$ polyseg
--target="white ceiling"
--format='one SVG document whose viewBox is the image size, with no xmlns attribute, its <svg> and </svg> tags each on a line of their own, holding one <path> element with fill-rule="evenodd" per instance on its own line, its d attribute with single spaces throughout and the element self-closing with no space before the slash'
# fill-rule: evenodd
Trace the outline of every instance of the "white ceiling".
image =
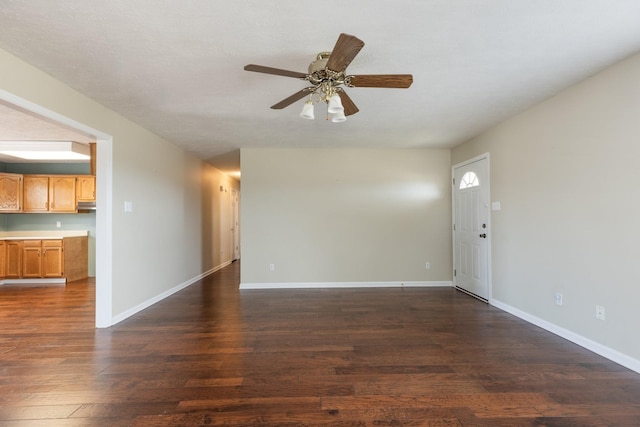
<svg viewBox="0 0 640 427">
<path fill-rule="evenodd" d="M 618 61 L 640 50 L 640 0 L 367 0 L 308 2 L 297 0 L 264 1 L 166 0 L 0 0 L 0 46 L 116 111 L 224 170 L 223 160 L 216 164 L 216 155 L 237 163 L 239 147 L 452 147 L 507 118 Z M 413 73 L 414 82 L 410 89 L 353 88 L 346 90 L 361 111 L 344 123 L 302 120 L 298 116 L 303 100 L 281 111 L 268 108 L 309 84 L 297 79 L 243 71 L 243 66 L 250 63 L 303 72 L 318 53 L 332 48 L 340 32 L 357 35 L 366 45 L 349 67 L 348 74 Z"/>
</svg>

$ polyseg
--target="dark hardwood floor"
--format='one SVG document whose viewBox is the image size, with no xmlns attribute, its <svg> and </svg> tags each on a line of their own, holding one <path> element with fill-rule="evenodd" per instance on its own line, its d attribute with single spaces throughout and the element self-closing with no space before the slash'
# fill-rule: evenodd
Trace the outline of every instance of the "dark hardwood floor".
<svg viewBox="0 0 640 427">
<path fill-rule="evenodd" d="M 205 425 L 254 426 L 640 426 L 640 375 L 451 288 L 238 291 L 239 263 L 235 263 L 110 329 L 94 330 L 94 284 L 83 280 L 60 288 L 0 286 L 0 426 L 196 426 Z"/>
</svg>

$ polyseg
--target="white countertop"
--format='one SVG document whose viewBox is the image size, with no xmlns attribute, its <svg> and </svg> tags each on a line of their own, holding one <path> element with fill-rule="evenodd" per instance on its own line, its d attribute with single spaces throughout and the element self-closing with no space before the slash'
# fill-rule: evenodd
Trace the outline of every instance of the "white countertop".
<svg viewBox="0 0 640 427">
<path fill-rule="evenodd" d="M 72 237 L 79 237 L 88 236 L 88 230 L 43 230 L 39 231 L 0 231 L 0 240 L 30 240 L 53 239 L 58 239 Z"/>
</svg>

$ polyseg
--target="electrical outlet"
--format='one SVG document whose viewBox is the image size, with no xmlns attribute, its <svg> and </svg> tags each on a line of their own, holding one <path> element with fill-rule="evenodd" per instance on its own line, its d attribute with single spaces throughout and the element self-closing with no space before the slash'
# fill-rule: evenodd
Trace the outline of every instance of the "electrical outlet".
<svg viewBox="0 0 640 427">
<path fill-rule="evenodd" d="M 563 306 L 563 294 L 559 292 L 556 292 L 555 295 L 555 301 L 556 305 L 561 306 Z"/>
<path fill-rule="evenodd" d="M 59 228 L 61 227 L 61 221 L 57 221 L 56 223 L 56 227 Z"/>
<path fill-rule="evenodd" d="M 596 318 L 600 320 L 605 320 L 605 307 L 600 305 L 596 305 Z"/>
<path fill-rule="evenodd" d="M 274 272 L 275 270 L 275 264 L 271 263 L 270 265 L 269 263 L 269 270 L 270 272 Z"/>
<path fill-rule="evenodd" d="M 431 262 L 426 262 L 425 265 L 425 269 L 429 269 L 431 268 L 430 263 Z"/>
</svg>

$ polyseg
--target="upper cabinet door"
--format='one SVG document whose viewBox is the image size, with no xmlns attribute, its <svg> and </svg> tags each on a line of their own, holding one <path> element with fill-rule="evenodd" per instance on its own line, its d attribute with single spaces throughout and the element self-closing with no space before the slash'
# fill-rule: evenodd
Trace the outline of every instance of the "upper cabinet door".
<svg viewBox="0 0 640 427">
<path fill-rule="evenodd" d="M 51 175 L 49 178 L 49 198 L 50 202 L 49 209 L 52 212 L 77 212 L 76 197 L 76 176 L 59 176 Z"/>
<path fill-rule="evenodd" d="M 76 195 L 78 201 L 87 201 L 92 202 L 96 201 L 96 183 L 95 176 L 91 175 L 78 175 L 77 178 Z"/>
<path fill-rule="evenodd" d="M 0 212 L 17 212 L 21 211 L 22 207 L 23 181 L 22 175 L 20 174 L 0 173 Z"/>
<path fill-rule="evenodd" d="M 47 212 L 49 209 L 49 176 L 33 175 L 24 175 L 24 203 L 23 212 Z"/>
</svg>

